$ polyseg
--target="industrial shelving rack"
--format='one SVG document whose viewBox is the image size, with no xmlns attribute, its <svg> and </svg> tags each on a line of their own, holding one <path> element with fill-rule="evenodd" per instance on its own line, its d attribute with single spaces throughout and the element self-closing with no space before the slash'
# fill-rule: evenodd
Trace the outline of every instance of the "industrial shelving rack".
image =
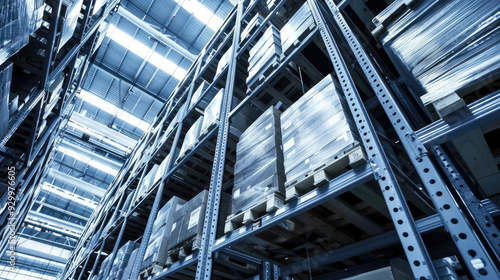
<svg viewBox="0 0 500 280">
<path fill-rule="evenodd" d="M 119 247 L 128 240 L 141 241 L 131 278 L 137 280 L 141 263 L 151 234 L 152 226 L 161 205 L 173 195 L 192 197 L 204 188 L 209 190 L 201 249 L 152 277 L 152 279 L 210 279 L 213 275 L 225 277 L 224 263 L 217 261 L 223 254 L 244 263 L 258 265 L 262 279 L 277 279 L 307 270 L 311 263 L 318 267 L 345 260 L 398 243 L 405 255 L 416 279 L 438 279 L 429 252 L 430 248 L 424 244 L 422 235 L 444 228 L 449 234 L 448 238 L 468 275 L 474 279 L 499 279 L 498 263 L 500 254 L 500 234 L 491 217 L 499 212 L 497 206 L 490 199 L 478 200 L 447 150 L 446 143 L 459 135 L 500 118 L 500 92 L 493 92 L 467 106 L 470 114 L 455 122 L 436 121 L 424 123 L 408 118 L 410 105 L 391 83 L 374 59 L 344 16 L 342 10 L 348 3 L 342 2 L 338 6 L 331 0 L 307 0 L 316 25 L 306 37 L 296 43 L 292 52 L 282 57 L 280 63 L 256 88 L 246 92 L 243 78 L 246 52 L 254 40 L 270 21 L 277 24 L 282 20 L 275 13 L 293 0 L 281 0 L 265 13 L 259 1 L 242 1 L 234 7 L 221 28 L 202 51 L 175 90 L 118 175 L 112 183 L 100 206 L 92 215 L 84 232 L 64 271 L 62 279 L 90 279 L 106 255 L 115 254 Z M 331 63 L 331 72 L 335 73 L 348 103 L 367 155 L 367 162 L 352 169 L 256 221 L 224 236 L 216 233 L 221 194 L 231 186 L 231 168 L 234 163 L 234 145 L 240 130 L 246 127 L 238 125 L 248 114 L 248 108 L 262 111 L 282 98 L 277 92 L 268 103 L 260 95 L 273 80 L 285 71 L 290 62 L 300 64 L 297 59 L 311 42 L 324 46 L 323 51 Z M 379 189 L 394 227 L 387 231 L 297 262 L 285 263 L 261 254 L 238 251 L 238 245 L 266 232 L 273 228 L 334 198 L 370 182 Z M 181 106 L 190 103 L 194 89 L 200 84 L 202 77 L 210 83 L 199 100 L 210 101 L 209 91 L 224 88 L 223 100 L 218 123 L 184 156 L 177 161 L 171 154 L 163 178 L 142 196 L 134 191 L 154 163 L 159 164 L 169 153 L 174 154 L 188 128 L 201 113 L 197 107 Z M 399 141 L 400 153 L 404 154 L 414 172 L 407 177 L 390 159 L 386 148 L 387 138 L 380 133 L 367 108 L 382 107 L 389 129 Z M 414 219 L 402 189 L 418 180 L 422 189 L 417 189 L 418 197 L 431 209 Z M 240 42 L 241 30 L 257 10 L 267 14 L 263 23 L 251 33 L 250 38 Z M 215 70 L 223 53 L 230 49 L 231 55 L 228 63 L 218 75 Z M 314 70 L 302 69 L 314 81 Z M 401 1 L 395 1 L 387 10 L 393 10 Z M 113 260 L 108 262 L 104 277 L 108 274 Z M 359 68 L 353 70 L 346 65 L 357 64 Z M 176 114 L 181 116 L 177 123 L 173 121 Z M 124 203 L 132 195 L 132 204 Z"/>
<path fill-rule="evenodd" d="M 0 144 L 2 163 L 1 177 L 7 179 L 7 171 L 3 169 L 12 166 L 16 167 L 15 196 L 16 211 L 15 216 L 16 220 L 15 231 L 19 229 L 34 200 L 35 188 L 44 176 L 44 169 L 51 160 L 55 141 L 64 129 L 72 112 L 73 106 L 72 102 L 89 66 L 90 60 L 97 49 L 105 34 L 100 30 L 101 24 L 107 16 L 116 6 L 119 1 L 101 1 L 98 7 L 95 0 L 84 0 L 79 11 L 76 28 L 67 42 L 63 42 L 61 38 L 64 33 L 62 27 L 66 19 L 66 5 L 71 2 L 56 0 L 42 3 L 44 11 L 42 26 L 31 35 L 29 43 L 20 50 L 9 57 L 6 63 L 12 63 L 19 73 L 25 69 L 27 73 L 35 73 L 30 76 L 16 76 L 11 78 L 13 82 L 22 83 L 32 86 L 24 97 L 26 101 L 23 106 L 10 116 L 7 131 L 1 137 Z M 10 228 L 6 227 L 7 210 L 2 215 L 0 252 L 4 253 L 7 248 L 7 235 Z M 55 105 L 49 104 L 52 100 L 58 100 Z M 56 92 L 57 85 L 61 85 L 60 91 Z M 35 5 L 33 2 L 25 5 Z"/>
</svg>

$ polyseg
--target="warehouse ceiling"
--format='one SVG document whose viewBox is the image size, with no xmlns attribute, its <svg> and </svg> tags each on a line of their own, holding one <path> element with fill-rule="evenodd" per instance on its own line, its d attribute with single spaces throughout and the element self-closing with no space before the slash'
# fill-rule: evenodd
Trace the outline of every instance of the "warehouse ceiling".
<svg viewBox="0 0 500 280">
<path fill-rule="evenodd" d="M 107 18 L 101 29 L 106 35 L 87 73 L 69 119 L 66 130 L 56 144 L 53 151 L 51 165 L 47 166 L 45 177 L 37 188 L 34 203 L 19 233 L 16 265 L 20 270 L 15 273 L 9 271 L 8 256 L 3 255 L 0 270 L 0 279 L 57 279 L 90 216 L 137 142 L 153 120 L 177 84 L 183 77 L 194 59 L 219 27 L 234 5 L 229 0 L 123 0 L 118 9 Z"/>
</svg>

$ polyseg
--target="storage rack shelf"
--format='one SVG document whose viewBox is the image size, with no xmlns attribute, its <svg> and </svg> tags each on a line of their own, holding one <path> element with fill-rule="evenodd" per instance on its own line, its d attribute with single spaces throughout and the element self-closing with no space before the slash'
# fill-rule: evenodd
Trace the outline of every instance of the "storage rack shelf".
<svg viewBox="0 0 500 280">
<path fill-rule="evenodd" d="M 498 274 L 498 231 L 492 223 L 499 213 L 497 198 L 478 200 L 447 155 L 449 141 L 473 129 L 500 119 L 500 92 L 493 92 L 468 105 L 469 115 L 451 123 L 441 119 L 421 125 L 406 117 L 406 107 L 398 105 L 401 98 L 359 41 L 341 11 L 352 1 L 344 1 L 337 6 L 333 1 L 307 0 L 316 24 L 252 91 L 245 92 L 245 64 L 248 49 L 269 22 L 281 27 L 284 21 L 275 14 L 288 4 L 285 14 L 296 9 L 298 2 L 282 0 L 267 12 L 260 1 L 242 1 L 231 12 L 221 28 L 203 50 L 162 109 L 160 114 L 113 182 L 99 209 L 95 211 L 63 274 L 63 279 L 92 278 L 103 257 L 103 252 L 116 253 L 119 246 L 129 240 L 142 240 L 134 268 L 137 275 L 151 232 L 151 228 L 160 206 L 175 194 L 187 199 L 208 188 L 209 196 L 201 249 L 154 275 L 150 279 L 208 279 L 212 276 L 240 279 L 235 275 L 224 274 L 227 268 L 219 258 L 226 253 L 244 263 L 255 263 L 264 271 L 271 264 L 280 268 L 281 276 L 296 275 L 308 270 L 309 257 L 304 256 L 310 246 L 316 250 L 313 269 L 322 268 L 324 274 L 337 272 L 343 268 L 355 270 L 357 264 L 370 265 L 369 261 L 360 257 L 374 251 L 388 258 L 406 255 L 416 279 L 437 279 L 431 259 L 440 255 L 423 244 L 423 240 L 437 246 L 440 241 L 450 248 L 443 254 L 459 255 L 466 274 L 474 279 L 495 279 Z M 240 133 L 264 110 L 278 101 L 293 103 L 293 94 L 301 94 L 304 89 L 298 88 L 287 97 L 278 91 L 267 91 L 274 81 L 293 64 L 299 65 L 300 82 L 304 73 L 315 85 L 324 75 L 318 68 L 308 69 L 307 58 L 303 59 L 305 50 L 313 45 L 332 64 L 324 71 L 335 74 L 347 99 L 369 158 L 367 163 L 351 169 L 250 224 L 245 225 L 226 235 L 215 232 L 221 194 L 232 186 L 235 147 Z M 277 228 L 283 233 L 283 222 L 311 217 L 331 200 L 359 189 L 361 185 L 366 186 L 388 208 L 378 212 L 395 223 L 381 225 L 381 233 L 363 234 L 337 248 L 326 250 L 301 236 L 290 234 L 291 238 L 303 238 L 300 246 L 281 246 L 270 237 Z M 164 175 L 140 200 L 136 190 L 154 163 L 159 164 L 179 147 L 188 129 L 201 114 L 200 100 L 210 101 L 209 91 L 225 88 L 219 122 L 178 162 L 171 155 Z M 242 26 L 258 11 L 268 15 L 249 38 L 239 43 Z M 409 175 L 390 160 L 382 145 L 389 143 L 398 149 L 398 153 L 416 171 Z M 208 82 L 208 87 L 192 109 L 181 106 L 190 103 L 193 92 L 201 83 L 201 78 Z M 234 46 L 228 64 L 217 73 L 217 64 L 230 45 Z M 379 134 L 371 123 L 384 120 L 388 137 Z M 198 182 L 187 176 L 193 163 L 204 167 L 196 171 Z M 275 267 L 273 275 L 260 272 L 264 279 L 278 279 L 279 273 Z M 366 108 L 386 110 L 382 116 L 373 116 Z M 343 234 L 333 227 L 328 228 L 318 239 L 328 236 L 327 232 Z M 262 96 L 270 93 L 273 99 L 270 103 Z M 124 201 L 131 195 L 132 203 L 127 206 Z M 278 255 L 272 255 L 277 246 L 282 252 Z M 476 265 L 479 258 L 484 266 Z M 253 246 L 262 250 L 248 250 Z M 412 195 L 411 202 L 404 198 Z M 332 269 L 324 268 L 337 263 Z M 356 65 L 352 70 L 346 65 Z"/>
<path fill-rule="evenodd" d="M 22 9 L 23 5 L 32 5 L 31 10 L 40 5 L 41 12 L 39 20 L 40 26 L 31 34 L 25 34 L 29 39 L 25 46 L 6 57 L 2 65 L 9 65 L 14 70 L 8 78 L 12 85 L 10 95 L 4 101 L 9 103 L 9 97 L 13 100 L 16 108 L 9 108 L 7 129 L 1 132 L 0 149 L 1 177 L 7 179 L 7 166 L 16 166 L 16 174 L 15 190 L 16 196 L 16 231 L 20 228 L 28 211 L 33 203 L 34 188 L 44 176 L 44 168 L 52 161 L 54 152 L 52 148 L 65 128 L 73 108 L 72 101 L 76 95 L 89 66 L 91 58 L 97 49 L 104 35 L 101 29 L 101 24 L 107 16 L 116 6 L 119 1 L 103 1 L 100 6 L 93 0 L 84 0 L 72 16 L 65 13 L 72 2 L 56 1 L 25 1 L 17 8 Z M 3 212 L 1 222 L 1 236 L 6 237 L 8 229 L 6 225 L 6 212 Z M 0 250 L 3 254 L 7 248 L 7 238 L 3 238 Z M 66 25 L 74 19 L 73 29 Z M 7 182 L 2 179 L 2 184 Z M 20 30 L 19 34 L 25 31 Z"/>
</svg>

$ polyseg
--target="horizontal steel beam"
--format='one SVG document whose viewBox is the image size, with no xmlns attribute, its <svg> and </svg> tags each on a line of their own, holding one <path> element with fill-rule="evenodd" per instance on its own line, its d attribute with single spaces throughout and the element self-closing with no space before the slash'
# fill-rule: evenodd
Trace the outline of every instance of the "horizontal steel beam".
<svg viewBox="0 0 500 280">
<path fill-rule="evenodd" d="M 63 140 L 60 144 L 59 146 L 68 149 L 72 150 L 76 152 L 100 163 L 110 167 L 116 170 L 120 170 L 122 163 L 116 161 L 105 157 L 99 154 L 97 154 L 91 151 L 87 148 L 77 145 L 66 140 Z"/>
<path fill-rule="evenodd" d="M 131 138 L 96 121 L 90 119 L 79 113 L 75 112 L 71 115 L 70 120 L 82 125 L 110 139 L 116 140 L 118 144 L 119 143 L 129 147 L 134 148 L 137 142 L 137 141 Z"/>
<path fill-rule="evenodd" d="M 51 168 L 47 174 L 47 177 L 62 181 L 82 191 L 89 193 L 98 197 L 101 198 L 103 197 L 106 191 L 106 190 L 99 187 L 95 185 L 91 184 L 59 171 Z"/>
<path fill-rule="evenodd" d="M 55 262 L 63 264 L 67 263 L 67 259 L 65 258 L 42 252 L 38 250 L 30 248 L 20 246 L 16 246 L 16 253 L 26 254 L 27 255 Z"/>
<path fill-rule="evenodd" d="M 56 226 L 61 226 L 73 230 L 77 232 L 82 232 L 84 228 L 84 226 L 78 225 L 74 223 L 64 220 L 45 214 L 37 212 L 31 211 L 30 211 L 27 216 L 32 218 L 36 220 L 38 220 L 52 224 Z"/>
<path fill-rule="evenodd" d="M 166 101 L 165 99 L 160 97 L 159 93 L 155 93 L 150 90 L 147 89 L 134 82 L 129 78 L 121 74 L 107 66 L 106 65 L 99 62 L 93 62 L 91 66 L 96 68 L 96 70 L 99 70 L 105 72 L 105 73 L 126 83 L 133 87 L 138 89 L 155 100 L 162 103 L 165 103 Z"/>
<path fill-rule="evenodd" d="M 183 56 L 193 62 L 196 58 L 196 55 L 192 53 L 168 37 L 164 34 L 160 32 L 144 21 L 134 15 L 121 6 L 117 10 L 118 15 L 119 14 L 139 27 L 149 34 L 165 44 L 166 45 L 176 51 Z"/>
</svg>

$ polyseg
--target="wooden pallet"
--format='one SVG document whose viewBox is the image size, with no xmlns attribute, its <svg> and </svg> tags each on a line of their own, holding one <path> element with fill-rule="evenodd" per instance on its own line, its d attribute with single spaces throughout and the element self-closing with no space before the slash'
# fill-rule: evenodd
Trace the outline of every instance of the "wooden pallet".
<svg viewBox="0 0 500 280">
<path fill-rule="evenodd" d="M 168 254 L 166 264 L 167 267 L 169 267 L 174 263 L 181 260 L 185 259 L 186 257 L 190 255 L 194 252 L 200 249 L 202 249 L 198 246 L 202 243 L 198 241 L 202 239 L 201 235 L 196 235 L 191 238 L 190 239 L 185 241 L 181 244 L 169 250 L 167 254 Z"/>
<path fill-rule="evenodd" d="M 262 83 L 262 81 L 269 77 L 279 66 L 280 64 L 280 60 L 277 56 L 270 59 L 263 68 L 265 70 L 261 70 L 259 74 L 255 75 L 259 77 L 253 79 L 250 83 L 247 83 L 247 94 L 250 94 L 256 87 Z"/>
<path fill-rule="evenodd" d="M 283 50 L 283 52 L 281 55 L 281 59 L 282 61 L 308 36 L 316 26 L 316 25 L 317 24 L 313 23 L 305 29 L 304 30 L 303 32 L 300 32 L 300 34 L 298 38 L 285 50 Z"/>
<path fill-rule="evenodd" d="M 140 280 L 144 280 L 149 278 L 153 276 L 157 273 L 163 271 L 164 267 L 164 266 L 157 263 L 152 263 L 151 265 L 144 269 L 140 272 L 139 277 Z"/>
<path fill-rule="evenodd" d="M 227 219 L 225 223 L 224 230 L 224 234 L 229 233 L 240 227 L 251 223 L 258 219 L 267 213 L 274 211 L 278 209 L 284 205 L 284 199 L 282 194 L 278 193 L 273 193 L 243 212 L 236 214 L 231 214 Z"/>
<path fill-rule="evenodd" d="M 312 171 L 290 182 L 285 182 L 286 194 L 286 201 L 288 202 L 296 199 L 316 187 L 325 184 L 334 178 L 336 173 L 347 167 L 355 167 L 367 161 L 367 158 L 361 146 L 356 146 L 344 151 L 335 156 L 331 157 L 326 160 Z"/>
</svg>

